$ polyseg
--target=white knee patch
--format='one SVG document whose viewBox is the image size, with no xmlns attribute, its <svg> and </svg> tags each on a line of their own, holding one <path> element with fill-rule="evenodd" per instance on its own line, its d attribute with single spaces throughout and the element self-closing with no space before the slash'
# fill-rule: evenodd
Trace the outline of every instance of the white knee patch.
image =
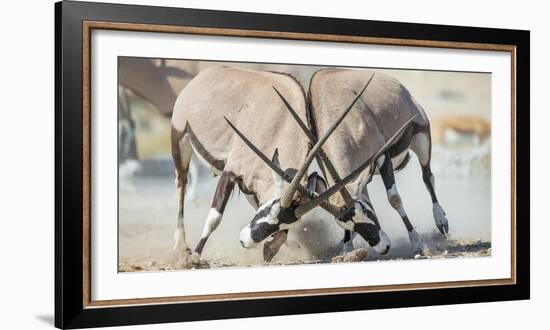
<svg viewBox="0 0 550 330">
<path fill-rule="evenodd" d="M 385 155 L 383 155 L 379 157 L 376 162 L 377 162 L 377 164 L 379 168 L 382 167 L 383 164 L 385 160 Z"/>
<path fill-rule="evenodd" d="M 204 237 L 208 237 L 217 227 L 220 223 L 221 222 L 222 214 L 218 212 L 215 208 L 211 208 L 207 217 L 201 237 L 204 238 Z"/>
<path fill-rule="evenodd" d="M 193 161 L 192 160 L 189 164 L 189 170 L 188 174 L 189 178 L 188 183 L 186 189 L 186 198 L 190 200 L 195 200 L 196 196 L 197 184 L 198 186 L 199 172 L 198 165 Z"/>
</svg>

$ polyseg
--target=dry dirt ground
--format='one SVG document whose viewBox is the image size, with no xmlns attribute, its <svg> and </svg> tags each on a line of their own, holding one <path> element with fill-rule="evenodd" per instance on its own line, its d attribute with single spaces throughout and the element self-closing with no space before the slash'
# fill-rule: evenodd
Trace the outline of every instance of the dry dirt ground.
<svg viewBox="0 0 550 330">
<path fill-rule="evenodd" d="M 465 241 L 447 241 L 447 243 L 434 251 L 429 251 L 422 255 L 414 255 L 413 259 L 461 258 L 468 257 L 486 257 L 491 255 L 491 243 L 484 241 L 467 242 Z M 226 263 L 213 261 L 209 263 L 205 259 L 205 263 L 198 268 L 235 267 L 258 266 L 268 266 L 305 264 L 326 263 L 357 262 L 364 262 L 375 259 L 369 256 L 368 249 L 364 248 L 360 248 L 351 252 L 333 257 L 329 260 L 309 260 L 301 262 L 280 262 L 264 263 L 252 265 L 241 265 L 237 263 Z M 137 272 L 146 271 L 150 272 L 163 271 L 174 271 L 182 269 L 181 265 L 174 258 L 166 259 L 159 259 L 151 257 L 147 258 L 137 258 L 121 257 L 119 261 L 119 272 Z M 400 260 L 400 258 L 377 258 L 380 260 Z"/>
<path fill-rule="evenodd" d="M 388 203 L 383 185 L 379 177 L 375 177 L 369 187 L 371 198 L 382 226 L 392 241 L 392 247 L 388 255 L 381 256 L 371 250 L 361 261 L 382 260 L 397 260 L 427 258 L 448 258 L 490 256 L 491 248 L 490 175 L 487 171 L 490 154 L 486 145 L 471 149 L 449 150 L 439 147 L 434 148 L 433 167 L 436 174 L 436 191 L 449 219 L 450 235 L 446 240 L 436 229 L 431 210 L 431 201 L 422 181 L 420 168 L 416 159 L 411 160 L 408 167 L 396 174 L 397 184 L 407 212 L 427 248 L 425 255 L 416 255 L 412 253 L 405 228 L 399 216 Z M 173 270 L 179 268 L 175 262 L 172 247 L 177 205 L 173 178 L 165 176 L 144 178 L 134 177 L 120 183 L 119 200 L 119 272 Z M 323 210 L 314 210 L 290 230 L 288 242 L 284 244 L 270 265 L 331 262 L 333 258 L 341 254 L 343 231 Z M 235 191 L 229 202 L 221 224 L 210 238 L 203 252 L 203 257 L 211 267 L 237 267 L 264 266 L 261 247 L 250 249 L 242 248 L 238 240 L 240 230 L 251 220 L 254 212 L 242 194 Z M 198 241 L 211 201 L 217 180 L 202 171 L 195 199 L 186 201 L 185 216 L 185 228 L 189 246 L 192 250 Z M 368 248 L 368 244 L 357 236 L 354 241 L 354 248 Z"/>
</svg>

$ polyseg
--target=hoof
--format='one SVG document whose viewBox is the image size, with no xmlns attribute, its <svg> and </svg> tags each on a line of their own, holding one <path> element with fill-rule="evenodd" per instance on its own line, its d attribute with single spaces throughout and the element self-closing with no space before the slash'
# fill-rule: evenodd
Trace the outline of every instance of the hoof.
<svg viewBox="0 0 550 330">
<path fill-rule="evenodd" d="M 420 238 L 418 232 L 414 229 L 408 233 L 410 243 L 414 253 L 416 255 L 421 254 L 419 255 L 424 255 L 424 254 L 427 249 L 426 247 Z"/>
<path fill-rule="evenodd" d="M 445 237 L 447 237 L 449 230 L 448 221 L 445 213 L 441 206 L 437 203 L 433 203 L 433 213 L 436 225 L 439 230 L 444 236 Z"/>
<path fill-rule="evenodd" d="M 209 263 L 205 260 L 198 254 L 188 249 L 186 251 L 178 254 L 175 264 L 177 269 L 197 269 L 210 268 Z"/>
</svg>

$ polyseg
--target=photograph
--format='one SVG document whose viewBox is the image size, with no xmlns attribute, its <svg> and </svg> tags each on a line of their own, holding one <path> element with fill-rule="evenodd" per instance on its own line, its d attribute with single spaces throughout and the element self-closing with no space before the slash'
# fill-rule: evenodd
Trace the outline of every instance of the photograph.
<svg viewBox="0 0 550 330">
<path fill-rule="evenodd" d="M 271 267 L 379 261 L 396 263 L 406 261 L 421 262 L 426 259 L 487 258 L 491 256 L 491 177 L 492 73 L 384 67 L 365 67 L 217 61 L 212 60 L 118 56 L 118 142 L 118 192 L 118 272 L 194 271 L 198 269 L 229 267 Z"/>
</svg>

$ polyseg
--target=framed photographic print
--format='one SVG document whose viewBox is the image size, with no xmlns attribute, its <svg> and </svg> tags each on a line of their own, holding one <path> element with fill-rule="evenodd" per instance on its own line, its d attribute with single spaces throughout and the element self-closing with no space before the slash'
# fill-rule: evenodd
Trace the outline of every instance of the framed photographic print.
<svg viewBox="0 0 550 330">
<path fill-rule="evenodd" d="M 55 325 L 64 328 L 137 324 L 523 299 L 529 299 L 529 31 L 293 16 L 63 1 L 56 4 L 56 284 Z"/>
</svg>

